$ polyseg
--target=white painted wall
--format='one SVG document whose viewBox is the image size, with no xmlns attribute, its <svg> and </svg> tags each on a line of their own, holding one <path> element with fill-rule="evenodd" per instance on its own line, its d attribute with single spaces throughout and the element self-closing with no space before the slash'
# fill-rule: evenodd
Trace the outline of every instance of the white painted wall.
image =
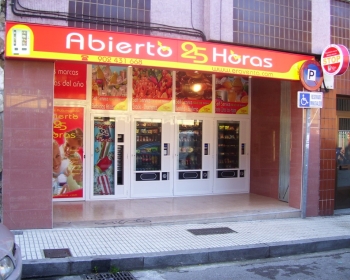
<svg viewBox="0 0 350 280">
<path fill-rule="evenodd" d="M 154 23 L 162 24 L 174 27 L 181 27 L 198 29 L 204 31 L 204 2 L 208 1 L 206 0 L 151 0 L 151 22 Z M 163 36 L 175 38 L 179 39 L 183 39 L 202 40 L 199 38 L 193 37 L 193 38 L 183 35 L 173 34 L 161 32 L 152 32 L 151 35 L 158 36 Z"/>
<path fill-rule="evenodd" d="M 312 0 L 312 53 L 321 54 L 323 50 L 326 46 L 330 44 L 331 33 L 330 26 L 330 0 Z"/>
<path fill-rule="evenodd" d="M 330 0 L 312 0 L 312 53 L 317 54 L 322 54 L 323 50 L 331 43 L 330 10 Z M 324 74 L 324 83 L 328 89 L 334 89 L 334 76 Z"/>
<path fill-rule="evenodd" d="M 207 40 L 211 40 L 231 42 L 233 41 L 233 5 L 232 0 L 152 0 L 151 5 L 151 22 L 177 27 L 193 28 L 203 31 Z M 202 40 L 199 38 L 173 34 L 168 34 L 160 32 L 152 32 L 152 35 L 157 36 L 164 36 L 182 39 Z"/>
<path fill-rule="evenodd" d="M 204 26 L 204 30 L 208 40 L 231 42 L 233 41 L 233 7 L 232 0 L 205 0 L 204 3 L 204 11 L 205 17 Z"/>
</svg>

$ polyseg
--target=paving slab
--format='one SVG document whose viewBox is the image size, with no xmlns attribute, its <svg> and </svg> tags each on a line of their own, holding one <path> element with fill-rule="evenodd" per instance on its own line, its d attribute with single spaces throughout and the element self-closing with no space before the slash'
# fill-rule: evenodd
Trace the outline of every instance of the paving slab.
<svg viewBox="0 0 350 280">
<path fill-rule="evenodd" d="M 100 272 L 107 272 L 113 267 L 126 271 L 198 264 L 203 264 L 259 258 L 264 258 L 334 250 L 350 247 L 350 214 L 329 217 L 297 218 L 209 223 L 190 223 L 184 224 L 112 227 L 40 229 L 32 230 L 14 231 L 17 244 L 21 245 L 23 261 L 23 277 L 26 278 L 75 275 L 92 273 L 96 269 Z M 69 249 L 71 256 L 59 258 L 45 258 L 44 249 Z M 217 228 L 228 228 L 232 230 L 228 233 L 216 233 L 212 230 L 213 234 L 195 235 L 190 230 L 197 229 L 214 229 Z"/>
</svg>

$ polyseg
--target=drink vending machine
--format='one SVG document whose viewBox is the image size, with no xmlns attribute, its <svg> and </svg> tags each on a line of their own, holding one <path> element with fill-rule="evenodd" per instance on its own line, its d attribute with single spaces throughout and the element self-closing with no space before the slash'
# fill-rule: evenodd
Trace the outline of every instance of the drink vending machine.
<svg viewBox="0 0 350 280">
<path fill-rule="evenodd" d="M 248 130 L 248 120 L 230 121 L 232 120 L 216 120 L 216 146 L 215 169 L 215 174 L 214 193 L 241 193 L 249 191 L 249 171 Z"/>
<path fill-rule="evenodd" d="M 179 160 L 178 164 L 179 166 L 179 170 L 191 170 L 202 169 L 202 121 L 198 121 L 193 124 L 179 124 L 179 137 L 178 141 L 179 145 L 178 149 L 179 151 Z M 186 179 L 186 177 L 190 177 L 197 173 L 187 173 L 184 171 L 183 173 L 179 173 L 179 179 Z M 200 176 L 200 174 L 197 175 Z"/>
<path fill-rule="evenodd" d="M 176 140 L 177 144 L 176 151 L 176 155 L 177 160 L 175 162 L 176 166 L 174 180 L 174 189 L 175 195 L 184 195 L 207 194 L 212 192 L 213 168 L 213 153 L 211 149 L 212 137 L 212 121 L 205 119 L 198 120 L 192 119 L 176 119 L 176 129 L 177 135 Z"/>
<path fill-rule="evenodd" d="M 136 171 L 157 170 L 161 170 L 161 123 L 149 122 L 143 122 L 137 121 L 136 124 Z"/>
<path fill-rule="evenodd" d="M 144 197 L 167 196 L 171 196 L 173 193 L 173 188 L 171 176 L 171 169 L 173 165 L 170 150 L 171 137 L 173 136 L 172 129 L 172 119 L 156 119 L 134 118 L 133 122 L 134 130 L 133 142 L 134 152 L 132 156 L 133 166 L 131 192 L 131 197 Z"/>
<path fill-rule="evenodd" d="M 237 169 L 239 166 L 239 122 L 223 122 L 219 121 L 217 127 L 218 132 L 217 161 L 217 170 L 218 168 L 217 177 L 220 178 L 229 177 L 233 177 L 235 173 L 234 174 L 234 169 Z"/>
</svg>

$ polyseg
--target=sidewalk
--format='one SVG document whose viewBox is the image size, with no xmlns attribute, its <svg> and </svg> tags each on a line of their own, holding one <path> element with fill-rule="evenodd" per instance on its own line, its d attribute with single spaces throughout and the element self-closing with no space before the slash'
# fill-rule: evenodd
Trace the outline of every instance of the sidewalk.
<svg viewBox="0 0 350 280">
<path fill-rule="evenodd" d="M 149 225 L 72 228 L 61 228 L 45 230 L 33 230 L 13 231 L 17 242 L 21 247 L 23 259 L 23 277 L 54 276 L 70 275 L 91 273 L 95 268 L 100 272 L 106 272 L 112 267 L 122 270 L 149 269 L 162 267 L 201 264 L 248 259 L 263 258 L 331 250 L 350 247 L 350 215 L 327 217 L 297 218 L 209 223 L 194 223 L 163 225 Z M 63 258 L 45 258 L 44 251 L 48 249 L 69 249 L 72 256 Z M 200 230 L 195 234 L 189 231 L 195 229 Z"/>
</svg>

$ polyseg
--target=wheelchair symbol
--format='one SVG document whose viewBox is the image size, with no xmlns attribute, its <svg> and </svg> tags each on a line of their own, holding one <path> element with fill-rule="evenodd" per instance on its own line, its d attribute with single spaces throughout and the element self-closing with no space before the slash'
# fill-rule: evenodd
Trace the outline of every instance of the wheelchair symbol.
<svg viewBox="0 0 350 280">
<path fill-rule="evenodd" d="M 301 100 L 300 98 L 300 104 L 303 106 L 305 106 L 310 103 L 308 101 L 305 97 L 303 93 Z"/>
</svg>

